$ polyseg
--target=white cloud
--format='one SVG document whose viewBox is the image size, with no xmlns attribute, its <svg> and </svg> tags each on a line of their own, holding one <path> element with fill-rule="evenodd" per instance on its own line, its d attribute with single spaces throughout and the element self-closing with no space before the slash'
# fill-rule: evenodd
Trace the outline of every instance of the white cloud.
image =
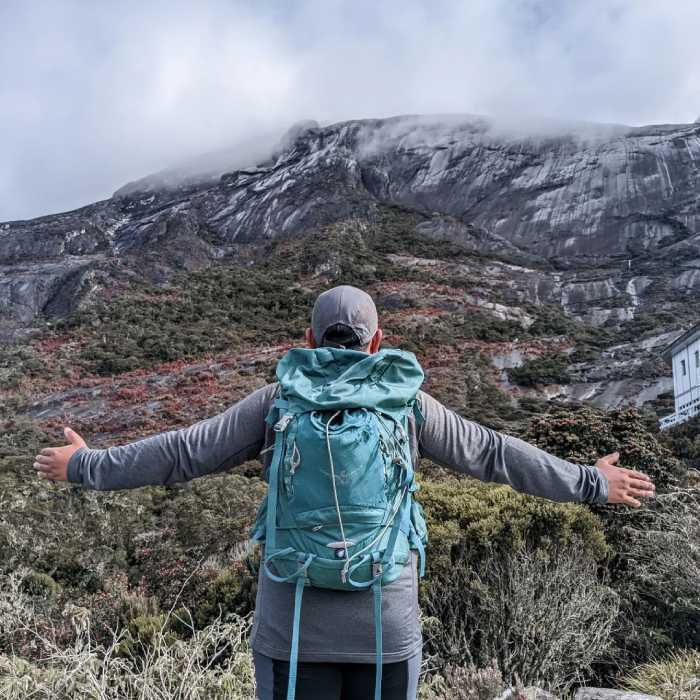
<svg viewBox="0 0 700 700">
<path fill-rule="evenodd" d="M 115 0 L 101 3 L 5 0 L 0 8 L 0 220 L 37 215 L 78 206 L 109 195 L 123 183 L 202 153 L 279 131 L 300 118 L 315 118 L 322 122 L 408 113 L 483 113 L 514 121 L 531 115 L 632 124 L 693 121 L 700 113 L 700 74 L 696 44 L 700 21 L 700 4 L 693 1 L 619 0 L 556 1 L 516 0 L 427 1 L 389 0 L 382 2 L 303 0 L 294 3 L 211 0 L 199 2 Z"/>
</svg>

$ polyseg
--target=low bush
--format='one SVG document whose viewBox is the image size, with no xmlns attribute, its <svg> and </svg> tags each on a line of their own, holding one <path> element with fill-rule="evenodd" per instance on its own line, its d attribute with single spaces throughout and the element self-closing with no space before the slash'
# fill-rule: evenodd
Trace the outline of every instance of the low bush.
<svg viewBox="0 0 700 700">
<path fill-rule="evenodd" d="M 599 514 L 611 552 L 605 563 L 612 587 L 619 593 L 621 613 L 614 635 L 616 646 L 614 661 L 599 670 L 603 677 L 613 678 L 630 665 L 668 655 L 675 647 L 700 647 L 700 545 L 700 493 L 698 489 L 679 487 L 684 481 L 685 467 L 648 427 L 642 414 L 631 408 L 618 409 L 605 413 L 587 406 L 560 408 L 533 420 L 525 437 L 546 450 L 577 463 L 591 464 L 599 457 L 616 451 L 620 453 L 620 466 L 638 470 L 651 476 L 657 487 L 657 495 L 637 510 L 622 506 L 592 507 Z"/>
<path fill-rule="evenodd" d="M 533 549 L 522 547 L 514 551 L 493 550 L 479 559 L 467 553 L 453 561 L 450 578 L 432 581 L 422 599 L 425 613 L 438 619 L 427 645 L 432 653 L 460 667 L 467 663 L 477 667 L 484 667 L 490 659 L 496 659 L 500 671 L 509 683 L 517 680 L 558 691 L 566 691 L 575 683 L 583 682 L 590 678 L 593 664 L 608 655 L 612 645 L 611 632 L 618 610 L 618 595 L 597 580 L 595 559 L 574 542 L 570 546 Z"/>
<path fill-rule="evenodd" d="M 530 359 L 518 367 L 508 369 L 509 380 L 522 386 L 530 386 L 542 384 L 565 384 L 570 382 L 571 378 L 568 371 L 569 361 L 566 355 L 560 354 L 550 354 Z"/>
<path fill-rule="evenodd" d="M 31 595 L 36 596 L 53 597 L 57 594 L 59 587 L 52 577 L 44 573 L 33 571 L 27 575 L 23 581 L 23 589 Z"/>
<path fill-rule="evenodd" d="M 528 413 L 519 408 L 510 394 L 500 388 L 497 384 L 493 366 L 488 358 L 477 350 L 468 348 L 460 354 L 457 362 L 453 362 L 447 367 L 439 367 L 438 371 L 426 370 L 429 383 L 427 389 L 429 393 L 445 403 L 465 419 L 477 421 L 484 426 L 498 430 L 508 429 L 511 433 L 515 423 L 524 419 Z"/>
<path fill-rule="evenodd" d="M 659 437 L 659 441 L 673 452 L 675 456 L 684 462 L 688 469 L 693 469 L 700 470 L 700 414 L 680 424 L 660 433 Z"/>
<path fill-rule="evenodd" d="M 54 700 L 130 698 L 148 698 L 192 700 L 203 698 L 215 700 L 248 700 L 254 696 L 254 679 L 247 637 L 251 618 L 238 618 L 226 623 L 214 621 L 204 630 L 196 632 L 187 640 L 176 639 L 168 630 L 169 615 L 139 621 L 135 629 L 139 640 L 132 638 L 124 645 L 126 630 L 116 633 L 108 645 L 97 644 L 92 634 L 90 613 L 86 608 L 69 607 L 64 610 L 75 630 L 73 644 L 62 646 L 33 623 L 38 619 L 30 599 L 20 593 L 21 585 L 16 576 L 13 581 L 0 580 L 0 636 L 5 638 L 21 631 L 31 636 L 41 662 L 36 664 L 0 647 L 0 697 L 10 700 L 24 700 L 29 697 L 42 697 Z"/>
<path fill-rule="evenodd" d="M 485 667 L 495 658 L 506 680 L 516 671 L 524 682 L 543 681 L 553 687 L 565 687 L 583 674 L 608 651 L 611 625 L 617 610 L 617 595 L 596 579 L 596 562 L 606 555 L 607 548 L 598 518 L 583 506 L 559 504 L 519 494 L 509 488 L 489 485 L 466 478 L 444 475 L 438 480 L 423 480 L 418 496 L 428 519 L 430 541 L 427 556 L 427 577 L 421 588 L 421 607 L 430 621 L 426 628 L 425 653 L 442 674 L 448 665 Z"/>
<path fill-rule="evenodd" d="M 215 619 L 219 618 L 226 622 L 251 612 L 255 602 L 255 580 L 242 564 L 222 573 L 213 580 L 207 590 L 201 593 L 201 598 L 197 605 L 194 615 L 194 623 L 198 629 L 204 628 Z"/>
<path fill-rule="evenodd" d="M 10 414 L 3 419 L 0 412 L 0 472 L 11 471 L 29 473 L 33 459 L 28 464 L 28 456 L 33 457 L 47 441 L 48 437 L 36 424 L 32 419 L 22 415 Z"/>
<path fill-rule="evenodd" d="M 700 520 L 700 489 L 676 489 L 658 495 L 654 502 L 639 510 L 621 510 L 606 520 L 607 536 L 614 552 L 607 564 L 613 586 L 620 592 L 622 613 L 616 635 L 617 649 L 615 654 L 618 664 L 623 666 L 665 656 L 677 648 L 700 648 Z"/>
<path fill-rule="evenodd" d="M 491 553 L 494 547 L 514 551 L 524 545 L 535 547 L 580 542 L 583 549 L 597 559 L 604 557 L 608 551 L 599 519 L 584 506 L 558 503 L 518 493 L 508 487 L 488 484 L 469 478 L 441 472 L 439 479 L 422 479 L 417 497 L 426 512 L 430 536 L 427 564 L 428 579 L 425 587 L 442 585 L 442 580 L 451 576 L 453 562 L 468 552 L 478 556 Z"/>
<path fill-rule="evenodd" d="M 71 484 L 55 484 L 38 479 L 31 467 L 32 458 L 48 438 L 28 420 L 18 420 L 0 435 L 0 575 L 23 567 L 33 572 L 24 583 L 33 594 L 76 602 L 94 610 L 94 632 L 102 640 L 110 627 L 124 626 L 132 616 L 158 614 L 159 609 L 169 609 L 176 600 L 192 609 L 200 628 L 216 617 L 221 602 L 225 613 L 234 605 L 236 613 L 245 614 L 253 608 L 255 594 L 253 578 L 241 561 L 240 545 L 244 542 L 266 488 L 261 480 L 228 473 L 169 487 L 147 487 L 128 491 L 96 492 Z M 130 612 L 120 601 L 135 591 L 144 598 L 153 598 L 155 605 Z"/>
<path fill-rule="evenodd" d="M 616 451 L 620 453 L 619 465 L 641 471 L 649 475 L 654 481 L 658 492 L 683 482 L 687 469 L 658 438 L 658 434 L 651 432 L 644 415 L 634 408 L 624 407 L 605 412 L 588 405 L 553 406 L 552 410 L 533 419 L 523 437 L 527 440 L 556 455 L 576 463 L 593 464 L 600 457 Z"/>
<path fill-rule="evenodd" d="M 418 694 L 418 700 L 443 700 L 448 697 L 452 700 L 492 700 L 501 695 L 508 684 L 504 680 L 495 660 L 489 667 L 480 669 L 473 666 L 456 666 L 450 665 L 441 673 L 432 674 L 421 684 Z"/>
<path fill-rule="evenodd" d="M 700 695 L 700 652 L 696 649 L 677 652 L 662 660 L 641 665 L 625 678 L 623 682 L 623 687 L 630 691 L 658 696 L 666 700 L 696 700 Z"/>
<path fill-rule="evenodd" d="M 544 304 L 540 306 L 535 306 L 532 310 L 535 319 L 528 329 L 528 334 L 537 337 L 544 336 L 571 335 L 576 331 L 582 328 L 582 324 L 574 318 L 567 316 L 563 307 L 555 304 Z"/>
<path fill-rule="evenodd" d="M 42 373 L 48 369 L 44 363 L 31 346 L 19 343 L 4 343 L 0 344 L 0 389 L 14 389 L 19 388 L 28 383 L 35 374 Z"/>
</svg>

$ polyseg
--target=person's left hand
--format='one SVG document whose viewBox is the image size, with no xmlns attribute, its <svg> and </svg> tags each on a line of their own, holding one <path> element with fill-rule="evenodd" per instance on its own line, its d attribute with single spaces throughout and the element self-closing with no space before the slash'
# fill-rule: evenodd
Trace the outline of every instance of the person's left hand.
<svg viewBox="0 0 700 700">
<path fill-rule="evenodd" d="M 45 479 L 53 481 L 67 481 L 67 468 L 70 458 L 76 450 L 82 447 L 87 447 L 86 443 L 80 435 L 68 427 L 64 427 L 64 435 L 70 444 L 62 447 L 48 448 L 41 449 L 40 454 L 35 456 L 35 461 L 32 466 L 37 472 L 39 477 Z"/>
<path fill-rule="evenodd" d="M 652 497 L 655 493 L 655 487 L 651 479 L 646 475 L 637 471 L 615 466 L 619 459 L 619 452 L 615 452 L 599 459 L 595 465 L 606 477 L 608 482 L 608 504 L 623 504 L 635 507 L 641 507 L 641 502 L 637 499 Z"/>
</svg>

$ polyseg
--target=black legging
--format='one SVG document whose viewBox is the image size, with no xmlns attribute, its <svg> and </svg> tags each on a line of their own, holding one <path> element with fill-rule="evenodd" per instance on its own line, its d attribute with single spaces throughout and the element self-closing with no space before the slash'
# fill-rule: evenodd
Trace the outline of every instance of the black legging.
<svg viewBox="0 0 700 700">
<path fill-rule="evenodd" d="M 299 662 L 297 669 L 296 700 L 370 700 L 374 697 L 375 664 L 347 663 L 311 663 Z M 414 700 L 416 696 L 417 680 L 420 669 L 420 653 L 417 656 L 405 661 L 384 664 L 382 672 L 382 700 Z M 273 659 L 254 653 L 256 677 L 259 700 L 286 700 L 289 662 Z"/>
</svg>

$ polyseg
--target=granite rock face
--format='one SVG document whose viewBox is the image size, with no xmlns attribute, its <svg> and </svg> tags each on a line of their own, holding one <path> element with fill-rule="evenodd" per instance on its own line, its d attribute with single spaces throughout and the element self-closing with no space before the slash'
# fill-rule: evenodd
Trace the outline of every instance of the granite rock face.
<svg viewBox="0 0 700 700">
<path fill-rule="evenodd" d="M 578 689 L 573 700 L 663 700 L 659 696 L 653 695 L 603 688 L 584 687 Z"/>
<path fill-rule="evenodd" d="M 312 121 L 294 127 L 269 159 L 256 167 L 225 174 L 217 180 L 170 182 L 159 190 L 150 180 L 142 191 L 135 182 L 108 199 L 72 212 L 0 225 L 0 334 L 5 338 L 16 336 L 37 317 L 61 315 L 81 304 L 98 282 L 107 285 L 115 259 L 141 258 L 149 251 L 157 261 L 142 273 L 156 282 L 178 269 L 196 269 L 270 239 L 300 235 L 313 228 L 354 216 L 370 218 L 377 203 L 404 206 L 427 214 L 418 232 L 433 238 L 453 241 L 486 255 L 517 257 L 527 267 L 513 272 L 525 286 L 509 285 L 513 295 L 527 295 L 537 303 L 556 303 L 593 325 L 634 316 L 636 308 L 668 298 L 694 298 L 700 288 L 700 219 L 699 200 L 700 124 L 636 128 L 557 124 L 503 125 L 478 117 L 399 117 L 390 119 L 353 121 L 322 127 Z"/>
</svg>

